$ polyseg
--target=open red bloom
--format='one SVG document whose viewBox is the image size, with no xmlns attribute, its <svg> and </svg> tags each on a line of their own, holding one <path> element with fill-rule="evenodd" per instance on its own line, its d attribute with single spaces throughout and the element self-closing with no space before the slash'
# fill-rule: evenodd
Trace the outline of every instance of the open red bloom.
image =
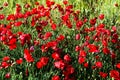
<svg viewBox="0 0 120 80">
<path fill-rule="evenodd" d="M 120 63 L 117 63 L 116 66 L 119 70 L 120 68 Z"/>
<path fill-rule="evenodd" d="M 36 3 L 35 1 L 35 5 L 39 5 L 39 4 L 38 0 Z"/>
<path fill-rule="evenodd" d="M 6 56 L 1 60 L 6 61 L 10 60 L 10 57 L 8 56 Z"/>
<path fill-rule="evenodd" d="M 78 61 L 80 64 L 84 63 L 86 58 L 82 57 L 80 57 L 79 56 Z"/>
<path fill-rule="evenodd" d="M 77 53 L 80 49 L 80 46 L 77 45 L 75 48 L 75 50 Z"/>
<path fill-rule="evenodd" d="M 46 3 L 47 7 L 52 7 L 50 6 L 54 5 L 55 2 L 54 2 L 50 0 L 46 0 Z"/>
<path fill-rule="evenodd" d="M 86 53 L 84 50 L 80 50 L 79 56 L 82 57 L 86 57 L 87 54 Z"/>
<path fill-rule="evenodd" d="M 99 47 L 93 44 L 89 44 L 87 47 L 89 48 L 89 52 L 99 52 L 98 48 Z"/>
<path fill-rule="evenodd" d="M 104 48 L 103 49 L 103 53 L 105 54 L 109 54 L 110 52 L 110 50 L 106 47 Z"/>
<path fill-rule="evenodd" d="M 62 72 L 65 74 L 63 75 L 68 76 L 74 73 L 75 71 L 74 67 L 71 65 L 67 65 L 65 69 L 66 70 Z"/>
<path fill-rule="evenodd" d="M 61 34 L 57 37 L 57 41 L 61 41 L 65 39 L 65 36 Z"/>
<path fill-rule="evenodd" d="M 52 33 L 50 32 L 46 32 L 44 36 L 44 40 L 46 40 L 52 36 Z"/>
<path fill-rule="evenodd" d="M 83 23 L 84 22 L 80 20 L 76 22 L 76 29 L 80 29 L 82 27 Z"/>
<path fill-rule="evenodd" d="M 65 66 L 65 62 L 64 64 L 63 60 L 58 61 L 54 62 L 54 66 L 59 69 L 63 70 Z"/>
<path fill-rule="evenodd" d="M 3 20 L 5 17 L 3 14 L 0 14 L 0 20 Z"/>
<path fill-rule="evenodd" d="M 68 4 L 68 0 L 63 0 L 63 2 L 65 5 Z"/>
<path fill-rule="evenodd" d="M 84 67 L 87 68 L 89 67 L 89 65 L 86 61 L 86 63 L 84 63 Z"/>
<path fill-rule="evenodd" d="M 103 65 L 102 62 L 99 61 L 95 63 L 96 68 L 102 68 Z"/>
<path fill-rule="evenodd" d="M 114 78 L 116 80 L 120 80 L 120 73 L 116 70 L 111 70 L 110 73 L 110 77 Z"/>
<path fill-rule="evenodd" d="M 60 57 L 59 53 L 55 52 L 53 53 L 52 54 L 52 58 L 55 60 L 60 60 Z"/>
<path fill-rule="evenodd" d="M 56 24 L 54 23 L 53 22 L 51 26 L 52 30 L 56 30 Z"/>
<path fill-rule="evenodd" d="M 108 74 L 103 72 L 100 72 L 99 74 L 102 78 L 106 78 Z"/>
<path fill-rule="evenodd" d="M 12 50 L 16 48 L 17 46 L 16 45 L 17 39 L 15 38 L 13 38 L 9 40 L 8 45 L 10 50 Z"/>
<path fill-rule="evenodd" d="M 22 25 L 22 22 L 20 21 L 17 22 L 16 23 L 15 21 L 14 26 L 18 27 Z"/>
<path fill-rule="evenodd" d="M 43 65 L 47 65 L 48 61 L 49 61 L 49 57 L 42 57 L 41 56 L 40 61 Z"/>
<path fill-rule="evenodd" d="M 79 40 L 80 38 L 80 34 L 76 34 L 75 39 L 75 40 Z"/>
<path fill-rule="evenodd" d="M 103 20 L 104 18 L 104 14 L 100 14 L 99 17 L 100 20 Z"/>
<path fill-rule="evenodd" d="M 58 75 L 54 75 L 52 78 L 52 80 L 60 80 L 60 77 Z"/>
<path fill-rule="evenodd" d="M 11 77 L 10 73 L 6 73 L 8 74 L 5 74 L 5 78 L 8 79 Z"/>
<path fill-rule="evenodd" d="M 41 69 L 43 66 L 42 61 L 41 63 L 40 61 L 36 63 L 36 67 L 39 69 Z"/>
<path fill-rule="evenodd" d="M 64 55 L 64 60 L 68 62 L 72 61 L 71 60 L 71 58 L 69 54 L 65 54 L 67 55 Z"/>
<path fill-rule="evenodd" d="M 5 62 L 2 62 L 1 65 L 1 67 L 6 68 L 9 66 L 9 63 Z"/>
<path fill-rule="evenodd" d="M 22 64 L 23 60 L 21 57 L 20 59 L 16 60 L 17 65 L 18 64 Z"/>
<path fill-rule="evenodd" d="M 25 58 L 27 62 L 33 62 L 34 60 L 34 59 L 30 53 L 31 52 L 27 49 L 24 49 L 24 58 Z"/>
<path fill-rule="evenodd" d="M 62 18 L 63 22 L 67 22 L 68 18 L 69 20 L 69 15 L 66 15 L 62 16 Z"/>
<path fill-rule="evenodd" d="M 96 19 L 91 19 L 90 22 L 91 25 L 95 25 L 96 23 Z"/>
<path fill-rule="evenodd" d="M 30 34 L 21 34 L 20 37 L 20 42 L 22 46 L 26 43 L 29 44 L 30 44 L 31 36 Z"/>
<path fill-rule="evenodd" d="M 13 45 L 9 45 L 9 49 L 12 50 L 16 48 L 17 47 L 16 44 L 11 44 Z"/>
<path fill-rule="evenodd" d="M 41 57 L 39 61 L 36 63 L 36 67 L 39 69 L 40 69 L 45 66 L 46 66 L 49 60 L 49 58 L 47 57 Z"/>
</svg>

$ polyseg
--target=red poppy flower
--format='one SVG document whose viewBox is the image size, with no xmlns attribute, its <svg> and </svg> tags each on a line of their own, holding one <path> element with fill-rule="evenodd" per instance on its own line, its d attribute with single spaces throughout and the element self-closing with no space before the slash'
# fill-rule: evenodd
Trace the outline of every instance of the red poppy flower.
<svg viewBox="0 0 120 80">
<path fill-rule="evenodd" d="M 17 65 L 18 64 L 22 64 L 23 60 L 21 57 L 20 59 L 16 60 Z"/>
<path fill-rule="evenodd" d="M 84 63 L 86 58 L 83 57 L 79 57 L 78 60 L 79 64 L 80 64 Z"/>
<path fill-rule="evenodd" d="M 60 60 L 60 57 L 59 53 L 55 52 L 53 53 L 52 54 L 52 58 L 55 60 Z"/>
<path fill-rule="evenodd" d="M 40 41 L 38 40 L 34 40 L 34 46 L 41 44 L 40 43 Z"/>
<path fill-rule="evenodd" d="M 108 45 L 108 43 L 106 39 L 103 39 L 102 42 L 103 46 L 107 47 Z"/>
<path fill-rule="evenodd" d="M 62 16 L 63 23 L 64 22 L 65 22 L 69 19 L 69 15 L 66 15 Z"/>
<path fill-rule="evenodd" d="M 10 64 L 6 62 L 2 62 L 1 65 L 3 68 L 7 68 L 9 65 Z"/>
<path fill-rule="evenodd" d="M 1 60 L 6 61 L 10 60 L 10 57 L 8 56 L 6 56 Z"/>
<path fill-rule="evenodd" d="M 44 52 L 45 52 L 49 49 L 48 48 L 46 45 L 42 45 L 41 47 L 41 51 Z"/>
<path fill-rule="evenodd" d="M 30 52 L 34 52 L 34 46 L 31 46 L 30 48 Z"/>
<path fill-rule="evenodd" d="M 100 14 L 99 17 L 100 20 L 103 20 L 104 18 L 104 14 Z"/>
<path fill-rule="evenodd" d="M 25 8 L 29 8 L 30 7 L 30 3 L 29 5 L 28 3 L 24 5 Z"/>
<path fill-rule="evenodd" d="M 112 26 L 112 31 L 114 32 L 118 31 L 117 30 L 116 26 Z"/>
<path fill-rule="evenodd" d="M 71 60 L 71 58 L 69 54 L 65 54 L 67 55 L 64 55 L 64 60 L 68 62 L 72 61 Z"/>
<path fill-rule="evenodd" d="M 16 38 L 11 38 L 13 39 L 10 39 L 8 44 L 10 45 L 15 44 L 16 44 L 17 40 Z"/>
<path fill-rule="evenodd" d="M 96 68 L 102 68 L 103 65 L 102 62 L 99 61 L 95 63 Z"/>
<path fill-rule="evenodd" d="M 0 14 L 0 20 L 3 20 L 5 17 L 3 14 Z"/>
<path fill-rule="evenodd" d="M 96 23 L 96 19 L 91 19 L 90 22 L 91 25 L 95 25 Z"/>
<path fill-rule="evenodd" d="M 3 5 L 4 6 L 8 6 L 8 2 L 4 2 Z"/>
<path fill-rule="evenodd" d="M 111 70 L 110 73 L 110 77 L 114 78 L 116 80 L 120 80 L 120 73 L 116 70 Z"/>
<path fill-rule="evenodd" d="M 49 58 L 47 57 L 41 57 L 39 61 L 36 63 L 36 67 L 39 69 L 40 69 L 45 66 L 46 66 L 49 60 Z"/>
<path fill-rule="evenodd" d="M 80 46 L 76 46 L 75 49 L 76 53 L 77 52 L 80 50 Z"/>
<path fill-rule="evenodd" d="M 48 0 L 46 0 L 46 3 L 47 7 L 52 7 L 50 6 L 54 5 L 55 2 Z"/>
<path fill-rule="evenodd" d="M 52 78 L 52 80 L 60 80 L 60 77 L 58 75 L 54 75 Z"/>
<path fill-rule="evenodd" d="M 47 64 L 49 60 L 49 58 L 47 57 L 42 57 L 41 56 L 40 61 L 44 66 L 47 65 Z"/>
<path fill-rule="evenodd" d="M 98 52 L 99 52 L 98 48 L 99 47 L 93 44 L 89 44 L 87 47 L 89 48 L 89 52 L 95 52 L 93 53 Z"/>
<path fill-rule="evenodd" d="M 24 49 L 24 58 L 25 58 L 27 62 L 33 62 L 34 60 L 34 59 L 30 53 L 31 52 L 27 49 Z"/>
<path fill-rule="evenodd" d="M 21 35 L 20 36 L 20 42 L 22 46 L 26 43 L 29 44 L 30 44 L 31 36 L 30 34 L 23 34 Z"/>
<path fill-rule="evenodd" d="M 9 45 L 9 49 L 12 50 L 16 48 L 17 48 L 16 44 L 11 44 L 13 45 Z"/>
<path fill-rule="evenodd" d="M 12 50 L 16 48 L 17 46 L 16 45 L 17 39 L 15 38 L 11 38 L 8 43 L 9 49 Z"/>
<path fill-rule="evenodd" d="M 6 73 L 8 74 L 5 74 L 5 78 L 8 79 L 11 77 L 10 73 Z"/>
<path fill-rule="evenodd" d="M 72 24 L 70 20 L 68 19 L 66 22 L 66 26 L 71 29 L 72 28 Z"/>
<path fill-rule="evenodd" d="M 75 39 L 78 40 L 80 39 L 80 34 L 76 34 Z"/>
<path fill-rule="evenodd" d="M 65 36 L 61 34 L 57 37 L 57 41 L 61 41 L 65 39 Z"/>
<path fill-rule="evenodd" d="M 117 63 L 116 66 L 119 70 L 120 68 L 120 63 Z"/>
<path fill-rule="evenodd" d="M 83 22 L 86 23 L 88 21 L 87 17 L 86 19 L 85 17 Z"/>
<path fill-rule="evenodd" d="M 66 6 L 68 4 L 68 0 L 63 0 L 63 2 Z"/>
<path fill-rule="evenodd" d="M 53 22 L 51 26 L 52 30 L 56 30 L 56 24 L 54 23 Z"/>
<path fill-rule="evenodd" d="M 8 14 L 7 20 L 16 20 L 16 18 L 14 14 L 10 14 L 9 16 Z"/>
<path fill-rule="evenodd" d="M 41 69 L 43 66 L 42 61 L 41 63 L 40 61 L 36 63 L 36 67 L 39 69 Z"/>
<path fill-rule="evenodd" d="M 38 0 L 36 3 L 35 1 L 35 5 L 39 5 L 39 4 Z"/>
<path fill-rule="evenodd" d="M 65 71 L 66 71 L 68 75 L 64 75 L 67 76 L 74 73 L 75 71 L 74 67 L 71 65 L 67 65 Z"/>
<path fill-rule="evenodd" d="M 54 62 L 54 66 L 59 69 L 63 70 L 65 66 L 65 63 L 61 60 L 59 61 Z"/>
<path fill-rule="evenodd" d="M 18 27 L 22 25 L 22 22 L 20 21 L 17 22 L 16 23 L 15 21 L 14 26 Z"/>
<path fill-rule="evenodd" d="M 0 41 L 4 41 L 8 38 L 7 37 L 3 35 L 3 36 L 0 37 Z"/>
<path fill-rule="evenodd" d="M 102 78 L 106 78 L 108 74 L 103 72 L 100 72 L 99 74 Z"/>
<path fill-rule="evenodd" d="M 76 22 L 76 29 L 80 29 L 82 27 L 83 23 L 84 22 L 80 20 Z"/>
<path fill-rule="evenodd" d="M 95 57 L 96 60 L 99 60 L 100 58 L 99 54 L 98 56 L 97 54 Z"/>
<path fill-rule="evenodd" d="M 89 67 L 89 65 L 86 61 L 86 63 L 84 63 L 84 67 L 87 68 Z"/>
<path fill-rule="evenodd" d="M 46 32 L 44 36 L 44 40 L 46 40 L 52 36 L 52 33 L 50 32 Z"/>
<path fill-rule="evenodd" d="M 87 54 L 86 53 L 84 50 L 80 50 L 79 57 L 86 57 Z"/>
<path fill-rule="evenodd" d="M 116 58 L 116 55 L 113 51 L 111 54 L 111 58 L 114 59 Z"/>
<path fill-rule="evenodd" d="M 104 48 L 103 49 L 103 53 L 105 54 L 109 54 L 110 52 L 110 50 L 106 47 Z"/>
</svg>

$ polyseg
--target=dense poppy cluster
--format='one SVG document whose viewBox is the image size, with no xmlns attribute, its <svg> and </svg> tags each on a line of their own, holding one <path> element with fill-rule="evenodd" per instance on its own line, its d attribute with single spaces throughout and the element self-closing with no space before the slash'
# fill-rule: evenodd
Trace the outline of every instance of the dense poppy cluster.
<svg viewBox="0 0 120 80">
<path fill-rule="evenodd" d="M 57 4 L 53 1 L 49 0 L 46 0 L 46 6 L 40 4 L 39 2 L 35 2 L 35 8 L 31 8 L 30 4 L 25 4 L 24 8 L 26 8 L 25 12 L 21 12 L 22 8 L 19 4 L 16 4 L 16 10 L 14 14 L 4 15 L 5 14 L 0 14 L 0 21 L 6 21 L 6 25 L 5 23 L 0 23 L 0 45 L 2 45 L 1 50 L 2 53 L 3 51 L 6 55 L 8 55 L 3 57 L 1 62 L 0 63 L 0 70 L 4 72 L 5 70 L 5 78 L 11 78 L 12 72 L 13 71 L 9 72 L 9 68 L 10 68 L 14 66 L 19 66 L 24 68 L 25 72 L 23 70 L 23 77 L 25 73 L 26 74 L 28 75 L 24 76 L 26 77 L 30 76 L 28 74 L 30 74 L 34 75 L 35 72 L 36 76 L 42 77 L 36 72 L 39 71 L 43 71 L 42 75 L 44 75 L 43 73 L 48 71 L 48 72 L 50 76 L 49 79 L 55 80 L 77 80 L 81 79 L 88 80 L 98 79 L 98 80 L 103 78 L 106 79 L 113 78 L 116 80 L 120 80 L 120 64 L 119 60 L 120 56 L 119 55 L 120 47 L 119 42 L 120 44 L 119 36 L 117 32 L 117 27 L 113 26 L 109 28 L 104 23 L 105 16 L 106 15 L 102 14 L 91 19 L 83 18 L 80 15 L 80 11 L 78 10 L 75 11 L 73 8 L 73 5 L 70 5 L 67 0 L 63 0 L 63 5 Z M 7 53 L 5 53 L 6 49 L 7 50 L 11 52 L 12 50 L 15 54 L 10 55 Z M 55 11 L 58 12 L 58 16 L 51 14 Z M 64 27 L 63 31 L 65 31 L 65 34 L 61 33 L 61 28 Z M 28 64 L 30 69 L 27 69 L 25 66 Z M 19 70 L 15 73 L 21 72 L 17 67 L 13 67 Z M 18 55 L 18 52 L 20 56 L 15 57 L 13 56 Z M 25 28 L 32 31 L 30 31 L 24 30 Z M 49 72 L 50 68 L 53 72 Z M 8 5 L 7 3 L 3 5 Z M 30 72 L 30 70 L 34 73 Z M 54 18 L 57 17 L 57 19 Z M 21 50 L 23 51 L 18 51 Z"/>
</svg>

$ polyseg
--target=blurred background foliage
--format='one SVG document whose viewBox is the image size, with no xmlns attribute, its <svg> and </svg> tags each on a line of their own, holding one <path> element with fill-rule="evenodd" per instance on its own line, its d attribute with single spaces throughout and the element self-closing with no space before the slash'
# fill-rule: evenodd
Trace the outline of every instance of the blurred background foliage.
<svg viewBox="0 0 120 80">
<path fill-rule="evenodd" d="M 106 21 L 107 25 L 115 25 L 119 28 L 116 29 L 120 30 L 120 6 L 119 7 L 120 3 L 120 0 L 68 0 L 70 4 L 73 4 L 74 5 L 74 9 L 76 10 L 80 10 L 81 12 L 81 17 L 85 16 L 86 17 L 89 19 L 96 17 L 100 14 L 101 14 L 101 13 L 105 15 L 105 20 L 106 18 L 105 23 Z M 28 3 L 29 5 L 30 3 L 31 7 L 34 7 L 35 6 L 35 2 L 37 1 L 41 4 L 45 5 L 46 0 L 0 0 L 0 7 L 3 7 L 3 4 L 6 2 L 8 2 L 8 7 L 6 7 L 1 11 L 0 12 L 1 15 L 2 13 L 7 15 L 11 13 L 14 13 L 15 11 L 15 6 L 16 4 L 20 4 L 22 6 L 22 10 L 24 13 L 24 5 Z M 53 0 L 57 3 L 64 4 L 62 2 L 64 1 L 62 0 Z M 116 3 L 118 7 L 115 6 Z M 108 22 L 109 20 L 109 24 Z"/>
</svg>

